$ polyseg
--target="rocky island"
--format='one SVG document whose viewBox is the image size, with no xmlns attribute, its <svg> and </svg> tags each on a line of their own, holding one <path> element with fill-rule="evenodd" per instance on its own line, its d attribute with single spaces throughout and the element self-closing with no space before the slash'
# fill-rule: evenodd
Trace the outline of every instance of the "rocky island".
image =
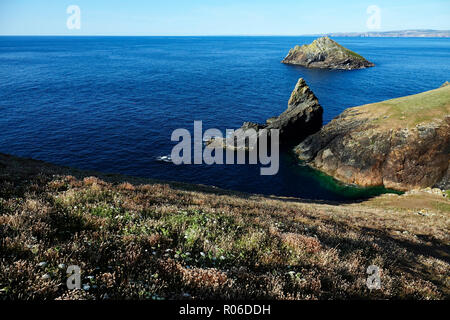
<svg viewBox="0 0 450 320">
<path fill-rule="evenodd" d="M 310 68 L 335 69 L 347 70 L 362 69 L 375 66 L 374 64 L 358 54 L 342 46 L 327 36 L 315 40 L 310 45 L 297 46 L 290 50 L 288 54 L 282 62 L 282 63 L 287 64 L 298 65 Z"/>
<path fill-rule="evenodd" d="M 450 86 L 444 85 L 437 89 L 410 96 L 347 109 L 318 132 L 305 139 L 294 149 L 299 157 L 310 165 L 343 182 L 363 186 L 381 186 L 403 191 L 435 186 L 445 190 L 450 188 Z"/>
</svg>

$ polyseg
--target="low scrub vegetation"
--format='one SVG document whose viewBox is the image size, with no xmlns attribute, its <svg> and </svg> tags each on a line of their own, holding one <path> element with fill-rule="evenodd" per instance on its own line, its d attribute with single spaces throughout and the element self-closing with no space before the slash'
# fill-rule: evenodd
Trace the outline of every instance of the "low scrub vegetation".
<svg viewBox="0 0 450 320">
<path fill-rule="evenodd" d="M 429 215 L 418 214 L 416 209 L 395 207 L 404 196 L 389 196 L 400 200 L 378 201 L 340 205 L 301 202 L 297 199 L 281 199 L 223 191 L 212 188 L 150 182 L 128 183 L 122 178 L 108 176 L 92 177 L 83 172 L 66 170 L 37 162 L 3 157 L 0 180 L 0 299 L 243 299 L 372 299 L 387 298 L 410 299 L 444 299 L 449 297 L 448 211 L 436 209 Z M 82 289 L 69 291 L 66 286 L 68 265 L 78 265 L 82 272 Z M 376 264 L 381 270 L 381 290 L 369 290 L 366 285 L 367 268 Z M 438 202 L 449 203 L 443 196 Z"/>
</svg>

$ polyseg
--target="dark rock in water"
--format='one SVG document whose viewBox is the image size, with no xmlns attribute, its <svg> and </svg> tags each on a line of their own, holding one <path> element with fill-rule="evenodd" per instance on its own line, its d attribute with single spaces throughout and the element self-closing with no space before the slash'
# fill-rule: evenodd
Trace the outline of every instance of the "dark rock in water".
<svg viewBox="0 0 450 320">
<path fill-rule="evenodd" d="M 288 108 L 279 116 L 275 118 L 271 118 L 266 128 L 267 129 L 280 129 L 280 143 L 285 144 L 298 143 L 308 136 L 320 130 L 323 122 L 323 109 L 320 105 L 318 100 L 303 78 L 300 78 L 297 83 L 292 93 L 288 103 Z"/>
<path fill-rule="evenodd" d="M 280 116 L 268 119 L 264 125 L 250 122 L 245 122 L 242 127 L 235 131 L 234 135 L 226 139 L 212 139 L 207 146 L 214 147 L 221 146 L 225 148 L 236 148 L 236 142 L 244 135 L 252 136 L 250 130 L 255 133 L 257 138 L 263 131 L 270 135 L 270 129 L 278 129 L 280 134 L 280 144 L 285 145 L 293 145 L 299 143 L 306 137 L 320 130 L 322 123 L 323 109 L 320 105 L 317 98 L 307 85 L 303 78 L 300 78 L 292 93 L 289 101 L 287 110 L 283 112 Z M 247 144 L 246 149 L 249 149 Z"/>
<path fill-rule="evenodd" d="M 444 189 L 450 189 L 450 172 L 450 85 L 441 88 L 415 95 L 348 109 L 316 133 L 308 137 L 294 149 L 299 158 L 311 166 L 324 172 L 343 182 L 365 186 L 381 186 L 403 191 L 435 186 Z"/>
<path fill-rule="evenodd" d="M 288 54 L 282 63 L 289 64 L 298 65 L 310 68 L 337 69 L 347 70 L 362 69 L 375 66 L 374 64 L 358 54 L 340 45 L 328 37 L 323 37 L 314 41 L 309 45 L 297 46 L 290 50 Z"/>
</svg>

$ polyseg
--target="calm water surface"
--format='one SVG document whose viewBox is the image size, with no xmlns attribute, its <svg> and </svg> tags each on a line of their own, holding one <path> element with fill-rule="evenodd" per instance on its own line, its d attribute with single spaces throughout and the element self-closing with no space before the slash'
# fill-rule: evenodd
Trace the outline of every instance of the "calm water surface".
<svg viewBox="0 0 450 320">
<path fill-rule="evenodd" d="M 324 120 L 328 122 L 348 107 L 394 98 L 436 88 L 450 78 L 450 39 L 364 38 L 335 38 L 343 45 L 361 54 L 376 64 L 375 68 L 356 71 L 335 71 L 313 70 L 284 65 L 280 62 L 292 46 L 311 42 L 315 38 L 301 37 L 0 37 L 0 152 L 39 159 L 59 164 L 108 172 L 213 185 L 242 191 L 317 199 L 340 200 L 365 196 L 369 191 L 337 185 L 327 178 L 301 165 L 290 154 L 282 154 L 279 174 L 275 176 L 259 176 L 259 166 L 249 165 L 219 166 L 181 166 L 155 161 L 156 157 L 169 154 L 174 144 L 170 140 L 171 132 L 177 128 L 193 129 L 193 120 L 202 120 L 204 129 L 215 127 L 222 130 L 237 128 L 245 121 L 261 122 L 284 111 L 291 92 L 299 77 L 304 77 L 325 109 Z"/>
</svg>

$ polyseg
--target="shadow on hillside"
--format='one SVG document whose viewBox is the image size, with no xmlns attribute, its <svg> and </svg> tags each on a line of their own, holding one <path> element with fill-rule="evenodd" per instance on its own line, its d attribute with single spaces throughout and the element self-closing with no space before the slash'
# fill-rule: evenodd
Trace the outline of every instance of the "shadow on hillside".
<svg viewBox="0 0 450 320">
<path fill-rule="evenodd" d="M 165 181 L 148 178 L 144 178 L 131 176 L 126 176 L 121 174 L 103 173 L 89 170 L 85 170 L 55 165 L 43 161 L 18 157 L 0 153 L 0 179 L 7 181 L 15 181 L 15 183 L 42 183 L 56 175 L 71 175 L 81 180 L 85 178 L 94 176 L 107 182 L 115 184 L 120 184 L 126 182 L 136 185 L 149 184 L 165 184 L 176 190 L 184 191 L 201 192 L 206 194 L 223 195 L 235 197 L 242 199 L 250 199 L 255 200 L 262 198 L 290 202 L 298 202 L 316 204 L 340 205 L 364 202 L 370 198 L 340 201 L 322 200 L 315 200 L 292 197 L 287 197 L 271 195 L 255 194 L 238 191 L 228 190 L 212 186 L 171 181 Z"/>
<path fill-rule="evenodd" d="M 378 255 L 381 255 L 384 266 L 394 270 L 396 269 L 404 273 L 410 274 L 412 278 L 419 278 L 427 280 L 434 284 L 443 295 L 448 297 L 450 294 L 450 289 L 447 281 L 448 271 L 442 270 L 435 264 L 429 265 L 419 260 L 419 257 L 438 259 L 450 264 L 450 248 L 445 242 L 428 235 L 424 236 L 417 236 L 420 240 L 416 242 L 400 237 L 393 236 L 386 231 L 379 229 L 366 227 L 361 229 L 365 235 L 364 239 L 357 239 L 340 236 L 334 236 L 324 233 L 319 232 L 318 237 L 321 243 L 331 247 L 339 247 L 339 254 L 341 259 L 347 259 L 349 254 L 357 251 L 361 251 L 374 258 Z M 415 298 L 413 297 L 403 297 L 406 298 Z"/>
</svg>

